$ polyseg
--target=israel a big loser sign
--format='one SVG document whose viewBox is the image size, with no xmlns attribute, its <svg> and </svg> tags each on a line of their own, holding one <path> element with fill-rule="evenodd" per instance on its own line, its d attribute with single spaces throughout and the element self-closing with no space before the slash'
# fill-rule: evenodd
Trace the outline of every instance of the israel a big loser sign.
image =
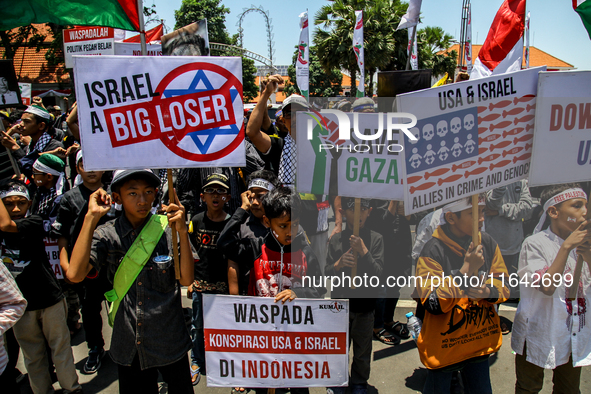
<svg viewBox="0 0 591 394">
<path fill-rule="evenodd" d="M 86 169 L 92 170 L 130 169 L 135 168 L 171 168 L 225 166 L 245 166 L 241 59 L 230 57 L 147 57 L 107 56 L 94 57 L 74 56 L 74 65 L 81 139 Z"/>
</svg>

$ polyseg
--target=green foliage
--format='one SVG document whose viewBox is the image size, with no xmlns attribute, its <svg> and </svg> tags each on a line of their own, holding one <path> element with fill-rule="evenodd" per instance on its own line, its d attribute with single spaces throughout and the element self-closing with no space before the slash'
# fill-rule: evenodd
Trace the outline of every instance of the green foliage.
<svg viewBox="0 0 591 394">
<path fill-rule="evenodd" d="M 220 0 L 183 0 L 180 9 L 175 11 L 175 17 L 176 21 L 175 30 L 200 20 L 207 19 L 208 27 L 209 41 L 212 42 L 231 45 L 235 44 L 236 39 L 230 36 L 226 29 L 225 23 L 226 19 L 226 14 L 230 13 L 230 9 L 220 4 Z"/>
<path fill-rule="evenodd" d="M 458 55 L 456 51 L 447 52 L 443 52 L 451 46 L 453 38 L 451 35 L 445 33 L 443 29 L 439 27 L 432 27 L 428 26 L 417 31 L 418 62 L 420 69 L 432 69 L 434 76 L 444 75 L 446 72 L 453 78 L 455 70 L 457 66 L 457 57 Z"/>
<path fill-rule="evenodd" d="M 242 64 L 243 86 L 243 102 L 246 103 L 252 101 L 258 94 L 258 87 L 255 81 L 255 73 L 258 71 L 254 63 L 254 60 L 242 57 Z"/>
<path fill-rule="evenodd" d="M 343 69 L 349 72 L 353 82 L 358 74 L 357 62 L 352 47 L 355 18 L 355 10 L 363 10 L 364 30 L 364 48 L 366 81 L 369 85 L 366 92 L 373 92 L 372 76 L 378 68 L 383 71 L 405 70 L 407 61 L 408 29 L 395 30 L 409 5 L 398 0 L 328 0 L 328 4 L 322 7 L 315 16 L 315 23 L 318 27 L 315 33 L 314 43 L 321 55 L 319 61 L 326 70 Z M 457 52 L 437 54 L 450 47 L 452 38 L 439 27 L 426 27 L 418 31 L 418 56 L 420 69 L 433 69 L 433 75 L 441 75 L 447 72 L 453 77 L 456 66 Z M 351 86 L 351 96 L 355 96 L 356 86 Z"/>
<path fill-rule="evenodd" d="M 342 90 L 342 75 L 338 68 L 334 68 L 328 72 L 325 71 L 318 57 L 316 46 L 311 46 L 309 54 L 310 67 L 309 68 L 309 93 L 310 97 L 333 97 L 339 95 Z M 292 59 L 292 63 L 288 68 L 288 75 L 291 81 L 287 81 L 284 89 L 286 96 L 296 93 L 301 95 L 297 82 L 295 65 L 298 55 L 297 45 Z"/>
<path fill-rule="evenodd" d="M 398 0 L 329 0 L 329 4 L 322 7 L 315 15 L 315 25 L 320 26 L 316 29 L 314 41 L 318 51 L 322 55 L 319 60 L 325 70 L 337 69 L 341 68 L 350 72 L 353 81 L 358 70 L 357 63 L 352 47 L 355 18 L 355 10 L 363 10 L 365 71 L 366 77 L 370 82 L 369 91 L 372 91 L 371 77 L 378 68 L 382 70 L 391 69 L 398 66 L 406 61 L 406 31 L 395 32 L 395 28 L 409 5 Z M 355 96 L 356 88 L 352 85 L 351 96 Z"/>
</svg>

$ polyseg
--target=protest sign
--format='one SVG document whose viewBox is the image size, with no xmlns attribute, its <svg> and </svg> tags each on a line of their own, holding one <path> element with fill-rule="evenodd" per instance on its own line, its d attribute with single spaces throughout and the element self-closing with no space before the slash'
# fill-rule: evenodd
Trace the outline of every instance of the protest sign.
<svg viewBox="0 0 591 394">
<path fill-rule="evenodd" d="M 21 95 L 22 104 L 27 106 L 31 105 L 31 101 L 32 97 L 31 96 L 32 88 L 32 84 L 30 83 L 22 83 L 18 83 L 20 89 Z"/>
<path fill-rule="evenodd" d="M 45 250 L 47 254 L 52 270 L 56 276 L 57 279 L 63 279 L 63 272 L 60 265 L 59 252 L 59 248 L 57 240 L 52 239 L 48 237 L 44 238 Z"/>
<path fill-rule="evenodd" d="M 74 56 L 74 64 L 81 141 L 85 162 L 85 169 L 92 170 L 143 168 L 172 168 L 226 166 L 245 166 L 243 117 L 241 59 L 234 57 L 181 57 Z"/>
<path fill-rule="evenodd" d="M 265 297 L 223 296 L 203 294 L 204 329 L 208 386 L 222 387 L 279 388 L 347 386 L 348 380 L 348 332 L 349 320 L 348 300 L 299 299 L 284 303 L 275 303 L 273 298 Z"/>
<path fill-rule="evenodd" d="M 15 72 L 12 60 L 0 60 L 0 108 L 7 108 L 16 106 L 21 104 L 20 91 Z"/>
<path fill-rule="evenodd" d="M 538 84 L 538 92 L 535 125 L 535 134 L 531 164 L 531 171 L 529 179 L 530 186 L 534 186 L 591 180 L 590 166 L 591 162 L 591 139 L 588 134 L 591 127 L 591 92 L 589 88 L 591 84 L 591 71 L 568 71 L 559 73 L 551 72 L 540 73 Z"/>
<path fill-rule="evenodd" d="M 114 54 L 122 56 L 141 56 L 141 43 L 119 42 L 114 42 Z M 146 56 L 163 56 L 161 44 L 153 44 L 147 43 L 146 46 L 147 51 Z"/>
<path fill-rule="evenodd" d="M 162 48 L 164 56 L 209 56 L 210 54 L 207 20 L 203 19 L 169 33 L 161 37 Z"/>
<path fill-rule="evenodd" d="M 400 167 L 403 162 L 400 158 L 401 142 L 401 132 L 397 130 L 388 131 L 388 121 L 386 113 L 349 113 L 333 110 L 321 110 L 320 113 L 303 111 L 297 113 L 296 123 L 297 137 L 297 172 L 296 183 L 298 192 L 321 194 L 336 194 L 340 196 L 394 200 L 403 200 L 403 188 Z M 350 138 L 340 139 L 339 126 L 351 131 Z"/>
<path fill-rule="evenodd" d="M 526 70 L 483 78 L 406 94 L 397 97 L 397 111 L 413 113 L 417 118 L 417 125 L 410 130 L 419 140 L 404 139 L 404 147 L 405 213 L 409 214 L 422 211 L 526 178 L 529 172 L 535 115 L 538 72 L 545 71 L 545 66 Z"/>
<path fill-rule="evenodd" d="M 67 68 L 74 68 L 73 55 L 114 55 L 114 29 L 109 27 L 80 27 L 73 29 L 67 29 L 63 31 L 64 49 L 65 64 Z"/>
</svg>

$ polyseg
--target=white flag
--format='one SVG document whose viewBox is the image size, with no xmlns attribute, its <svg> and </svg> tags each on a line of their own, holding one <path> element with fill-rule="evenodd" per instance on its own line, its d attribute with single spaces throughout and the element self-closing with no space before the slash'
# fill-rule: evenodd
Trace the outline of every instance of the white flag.
<svg viewBox="0 0 591 394">
<path fill-rule="evenodd" d="M 465 47 L 465 57 L 467 68 L 467 73 L 470 74 L 472 69 L 472 50 L 471 39 L 472 35 L 471 14 L 471 3 L 468 6 L 468 19 L 466 28 Z"/>
<path fill-rule="evenodd" d="M 414 70 L 418 70 L 418 64 L 417 41 L 417 36 L 416 29 L 408 29 L 408 36 L 407 55 L 410 56 L 410 61 L 411 69 Z M 412 39 L 412 33 L 414 30 L 414 39 Z M 411 50 L 411 43 L 412 45 L 412 53 Z"/>
<path fill-rule="evenodd" d="M 402 16 L 401 21 L 398 26 L 396 30 L 398 30 L 415 26 L 418 24 L 419 17 L 422 0 L 410 0 L 408 8 L 406 13 Z"/>
<path fill-rule="evenodd" d="M 363 29 L 363 11 L 355 11 L 356 20 L 353 38 L 353 49 L 357 60 L 358 66 L 360 70 L 360 76 L 358 89 L 357 94 L 358 97 L 364 97 L 364 79 L 365 75 L 364 70 L 365 65 L 364 62 L 364 52 Z M 352 81 L 353 85 L 356 81 Z"/>
<path fill-rule="evenodd" d="M 525 68 L 527 69 L 529 68 L 530 52 L 530 12 L 528 12 L 525 23 L 525 64 L 526 62 Z"/>
<path fill-rule="evenodd" d="M 309 41 L 308 18 L 308 13 L 305 12 L 299 15 L 301 32 L 298 44 L 298 55 L 296 63 L 296 81 L 302 95 L 309 99 Z"/>
</svg>

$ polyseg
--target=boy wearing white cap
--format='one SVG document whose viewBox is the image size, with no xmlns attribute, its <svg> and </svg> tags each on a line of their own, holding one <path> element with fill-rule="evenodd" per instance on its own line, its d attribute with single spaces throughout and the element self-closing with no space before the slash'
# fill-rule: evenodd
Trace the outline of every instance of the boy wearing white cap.
<svg viewBox="0 0 591 394">
<path fill-rule="evenodd" d="M 32 167 L 34 163 L 39 157 L 39 153 L 55 151 L 59 148 L 63 148 L 63 144 L 59 141 L 53 138 L 51 134 L 52 129 L 51 115 L 42 107 L 35 105 L 30 105 L 21 116 L 21 122 L 16 127 L 15 132 L 25 136 L 31 136 L 31 143 L 23 149 L 11 138 L 4 138 L 3 145 L 10 148 L 14 157 L 18 161 L 23 172 L 29 179 L 32 179 Z"/>
<path fill-rule="evenodd" d="M 416 274 L 421 280 L 417 279 L 417 290 L 425 311 L 424 324 L 417 341 L 421 361 L 429 370 L 423 393 L 449 393 L 453 372 L 461 371 L 466 393 L 492 393 L 488 357 L 499 350 L 502 343 L 499 317 L 493 304 L 504 302 L 509 295 L 509 286 L 503 286 L 502 277 L 507 278 L 507 271 L 497 244 L 488 234 L 479 232 L 479 240 L 472 241 L 473 218 L 470 197 L 446 205 L 442 208 L 441 223 L 433 233 L 433 238 L 426 243 L 417 262 Z M 478 225 L 480 230 L 484 221 L 484 196 L 478 202 Z"/>
<path fill-rule="evenodd" d="M 516 354 L 515 366 L 517 379 L 515 393 L 537 393 L 542 389 L 545 369 L 553 369 L 553 392 L 568 393 L 579 393 L 581 367 L 591 365 L 591 324 L 586 323 L 586 312 L 591 299 L 589 295 L 591 251 L 590 247 L 591 233 L 587 228 L 588 223 L 585 219 L 587 195 L 577 184 L 564 184 L 545 188 L 541 195 L 543 214 L 533 234 L 524 241 L 519 260 L 518 270 L 521 299 L 515 317 L 512 338 L 512 348 Z M 578 254 L 584 259 L 579 283 L 572 283 Z"/>
</svg>

